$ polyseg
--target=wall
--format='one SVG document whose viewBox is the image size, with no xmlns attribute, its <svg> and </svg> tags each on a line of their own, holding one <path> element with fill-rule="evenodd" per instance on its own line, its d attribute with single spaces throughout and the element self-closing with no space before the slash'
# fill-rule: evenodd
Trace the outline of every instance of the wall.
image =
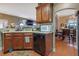
<svg viewBox="0 0 79 59">
<path fill-rule="evenodd" d="M 9 24 L 12 23 L 16 23 L 16 22 L 18 19 L 18 17 L 13 16 L 5 14 L 0 13 L 0 20 L 7 20 Z"/>
<path fill-rule="evenodd" d="M 57 23 L 56 28 L 56 29 L 60 30 L 61 26 L 61 24 L 63 24 L 65 28 L 65 24 L 67 24 L 68 20 L 76 20 L 76 19 L 75 15 L 71 16 L 58 16 L 57 19 L 56 25 Z"/>
<path fill-rule="evenodd" d="M 61 24 L 65 25 L 69 19 L 69 17 L 67 16 L 58 16 L 57 21 L 56 25 L 57 23 L 56 27 L 59 31 L 61 27 Z"/>
</svg>

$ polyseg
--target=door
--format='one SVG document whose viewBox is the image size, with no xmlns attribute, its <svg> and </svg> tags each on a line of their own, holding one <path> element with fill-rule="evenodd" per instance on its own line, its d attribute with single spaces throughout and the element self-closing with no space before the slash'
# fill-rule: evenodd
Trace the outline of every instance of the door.
<svg viewBox="0 0 79 59">
<path fill-rule="evenodd" d="M 48 9 L 50 9 L 50 5 L 48 4 L 46 4 L 42 6 L 42 22 L 49 22 L 49 18 L 50 14 L 49 15 L 50 10 Z"/>
<path fill-rule="evenodd" d="M 24 49 L 33 49 L 33 37 L 31 36 L 25 36 L 24 41 Z"/>
<path fill-rule="evenodd" d="M 3 44 L 4 42 L 3 49 L 4 53 L 5 52 L 9 51 L 9 48 L 12 48 L 12 43 L 11 38 L 4 38 Z"/>
<path fill-rule="evenodd" d="M 23 49 L 24 47 L 24 38 L 22 37 L 14 37 L 12 43 L 13 41 L 13 49 Z"/>
<path fill-rule="evenodd" d="M 41 13 L 42 9 L 41 11 L 41 6 L 40 6 L 36 8 L 36 21 L 37 23 L 41 23 L 42 22 L 41 18 L 42 19 Z"/>
</svg>

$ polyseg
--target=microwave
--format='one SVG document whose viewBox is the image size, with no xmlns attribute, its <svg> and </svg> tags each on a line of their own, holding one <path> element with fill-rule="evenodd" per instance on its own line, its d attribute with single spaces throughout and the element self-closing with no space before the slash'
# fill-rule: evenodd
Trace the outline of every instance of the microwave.
<svg viewBox="0 0 79 59">
<path fill-rule="evenodd" d="M 42 32 L 51 32 L 52 30 L 52 25 L 41 25 L 40 30 Z"/>
</svg>

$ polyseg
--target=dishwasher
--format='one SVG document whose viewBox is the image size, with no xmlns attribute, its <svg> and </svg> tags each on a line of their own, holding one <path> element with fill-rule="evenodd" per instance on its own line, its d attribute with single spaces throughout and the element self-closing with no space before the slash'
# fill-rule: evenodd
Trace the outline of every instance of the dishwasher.
<svg viewBox="0 0 79 59">
<path fill-rule="evenodd" d="M 33 37 L 34 41 L 34 50 L 40 54 L 43 55 L 45 54 L 45 34 L 38 33 L 34 33 L 34 39 Z"/>
</svg>

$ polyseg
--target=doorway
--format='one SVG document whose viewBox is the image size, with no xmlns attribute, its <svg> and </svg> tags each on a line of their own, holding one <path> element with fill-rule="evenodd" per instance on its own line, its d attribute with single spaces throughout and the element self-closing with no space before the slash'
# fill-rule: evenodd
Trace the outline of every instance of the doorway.
<svg viewBox="0 0 79 59">
<path fill-rule="evenodd" d="M 56 30 L 55 35 L 56 49 L 56 55 L 61 56 L 77 56 L 77 51 L 78 53 L 77 48 L 78 50 L 77 43 L 77 19 L 75 13 L 76 15 L 77 10 L 68 8 L 69 9 L 63 9 L 56 12 Z"/>
</svg>

